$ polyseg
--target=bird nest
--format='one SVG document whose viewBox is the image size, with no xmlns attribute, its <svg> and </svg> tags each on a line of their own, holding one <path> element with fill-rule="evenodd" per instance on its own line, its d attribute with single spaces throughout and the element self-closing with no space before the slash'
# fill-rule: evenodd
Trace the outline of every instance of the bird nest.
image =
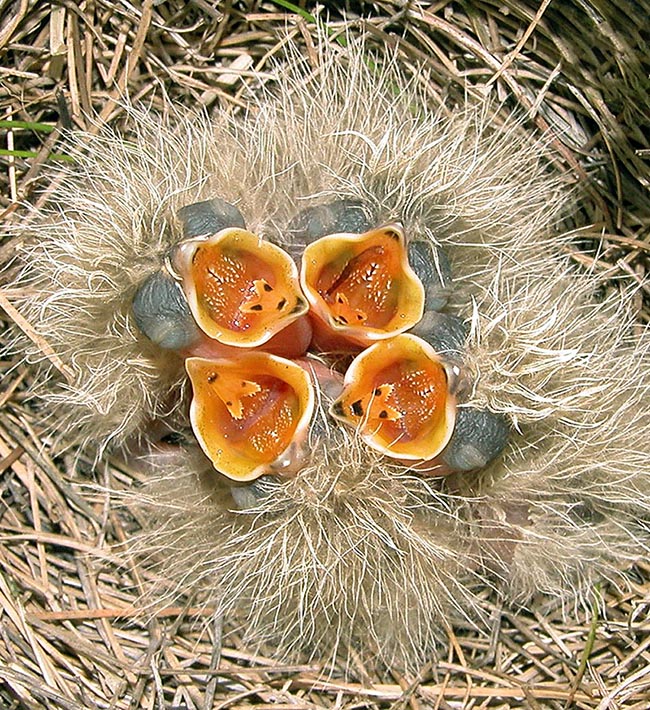
<svg viewBox="0 0 650 710">
<path fill-rule="evenodd" d="M 4 90 L 9 237 L 3 246 L 3 303 L 9 324 L 2 434 L 3 490 L 3 698 L 18 707 L 219 707 L 265 703 L 485 706 L 647 707 L 648 683 L 644 646 L 650 482 L 647 472 L 648 339 L 645 270 L 648 226 L 644 70 L 643 7 L 450 3 L 438 8 L 372 3 L 357 17 L 352 10 L 317 15 L 282 3 L 217 10 L 206 4 L 81 5 L 80 10 L 14 4 L 0 41 L 10 82 Z M 182 235 L 182 209 L 215 195 L 237 205 L 251 231 L 294 251 L 287 228 L 301 211 L 339 199 L 354 200 L 376 224 L 399 219 L 407 236 L 425 239 L 448 254 L 454 279 L 443 311 L 467 323 L 468 334 L 460 349 L 461 407 L 505 418 L 511 431 L 505 451 L 475 471 L 430 476 L 386 458 L 330 418 L 321 400 L 309 441 L 310 458 L 295 477 L 231 490 L 194 443 L 186 421 L 188 389 L 182 358 L 161 351 L 138 331 L 130 306 L 141 285 Z M 37 211 L 15 209 L 20 198 L 36 204 Z"/>
</svg>

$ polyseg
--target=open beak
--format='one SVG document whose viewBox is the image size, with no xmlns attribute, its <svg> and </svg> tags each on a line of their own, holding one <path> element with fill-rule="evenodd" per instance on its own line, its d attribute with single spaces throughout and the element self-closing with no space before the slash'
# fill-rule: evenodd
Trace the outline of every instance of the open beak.
<svg viewBox="0 0 650 710">
<path fill-rule="evenodd" d="M 190 418 L 193 430 L 202 448 L 217 470 L 229 478 L 239 481 L 251 481 L 267 473 L 279 473 L 291 463 L 292 452 L 307 434 L 315 406 L 314 387 L 309 373 L 301 366 L 283 358 L 260 352 L 243 352 L 235 359 L 208 359 L 196 357 L 189 358 L 186 363 L 194 394 L 190 409 Z"/>
<path fill-rule="evenodd" d="M 377 343 L 366 349 L 353 360 L 345 376 L 343 392 L 331 407 L 331 414 L 340 421 L 356 428 L 362 439 L 371 447 L 393 458 L 413 461 L 433 459 L 445 448 L 453 433 L 457 405 L 449 387 L 453 376 L 434 350 L 423 340 L 413 335 L 403 334 L 394 338 Z"/>
<path fill-rule="evenodd" d="M 424 302 L 424 287 L 409 265 L 404 235 L 400 225 L 392 224 L 360 234 L 343 233 L 327 235 L 308 245 L 303 253 L 301 275 L 301 284 L 311 307 L 314 318 L 335 338 L 363 347 L 379 340 L 390 338 L 409 329 L 419 321 L 423 314 Z"/>
<path fill-rule="evenodd" d="M 307 312 L 308 305 L 300 290 L 297 269 L 290 256 L 278 247 L 241 228 L 227 228 L 210 237 L 188 239 L 179 244 L 173 256 L 173 269 L 179 276 L 192 314 L 200 328 L 210 337 L 223 344 L 241 348 L 253 348 L 263 344 Z"/>
</svg>

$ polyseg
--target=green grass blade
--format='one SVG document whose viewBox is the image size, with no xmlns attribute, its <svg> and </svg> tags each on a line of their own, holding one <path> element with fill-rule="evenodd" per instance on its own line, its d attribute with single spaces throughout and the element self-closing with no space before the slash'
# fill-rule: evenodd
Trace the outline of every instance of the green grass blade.
<svg viewBox="0 0 650 710">
<path fill-rule="evenodd" d="M 328 27 L 326 23 L 320 21 L 318 18 L 302 8 L 286 0 L 272 0 L 273 4 L 274 4 L 298 15 L 307 21 L 321 26 L 324 28 L 328 35 L 334 34 L 334 30 Z M 335 40 L 342 46 L 347 46 L 347 42 L 344 36 L 339 35 Z"/>
<path fill-rule="evenodd" d="M 6 156 L 10 157 L 27 158 L 33 158 L 37 157 L 38 153 L 34 151 L 24 150 L 16 150 L 0 149 L 0 157 Z M 55 153 L 50 153 L 47 160 L 66 161 L 74 162 L 74 158 L 68 155 Z"/>
<path fill-rule="evenodd" d="M 35 122 L 30 122 L 14 120 L 0 120 L 0 129 L 24 129 L 44 133 L 50 133 L 54 131 L 56 127 L 50 124 Z"/>
</svg>

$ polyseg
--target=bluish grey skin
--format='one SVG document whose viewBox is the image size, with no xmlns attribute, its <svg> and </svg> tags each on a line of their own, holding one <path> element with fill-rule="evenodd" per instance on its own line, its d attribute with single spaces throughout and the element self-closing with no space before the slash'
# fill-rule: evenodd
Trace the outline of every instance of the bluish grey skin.
<svg viewBox="0 0 650 710">
<path fill-rule="evenodd" d="M 420 337 L 432 346 L 437 353 L 446 359 L 456 363 L 461 361 L 468 333 L 468 326 L 463 320 L 453 314 L 426 311 L 423 317 L 409 332 Z"/>
<path fill-rule="evenodd" d="M 179 209 L 177 214 L 182 224 L 184 237 L 188 239 L 201 236 L 214 234 L 228 227 L 246 228 L 245 221 L 239 210 L 233 205 L 217 197 L 209 200 L 193 203 Z"/>
<path fill-rule="evenodd" d="M 505 417 L 488 411 L 470 407 L 459 407 L 452 438 L 440 457 L 452 470 L 467 471 L 484 467 L 501 453 L 508 442 L 510 428 Z M 449 362 L 462 365 L 463 353 L 468 333 L 468 326 L 463 320 L 451 314 L 432 312 L 427 312 L 423 318 L 411 331 L 429 343 L 439 355 Z"/>
<path fill-rule="evenodd" d="M 314 206 L 301 211 L 292 219 L 287 228 L 287 235 L 290 240 L 287 250 L 296 259 L 300 259 L 305 246 L 322 237 L 330 234 L 343 233 L 361 234 L 375 227 L 374 221 L 368 217 L 361 203 L 352 200 L 341 199 L 326 204 Z"/>
<path fill-rule="evenodd" d="M 138 288 L 132 302 L 132 310 L 135 322 L 143 334 L 161 348 L 173 350 L 185 349 L 194 343 L 199 337 L 199 331 L 192 316 L 184 294 L 179 284 L 164 270 L 158 270 L 149 276 Z"/>
<path fill-rule="evenodd" d="M 425 313 L 441 310 L 447 303 L 452 283 L 452 272 L 449 260 L 444 251 L 429 240 L 413 240 L 408 243 L 408 258 L 409 264 L 424 286 L 425 292 Z"/>
<path fill-rule="evenodd" d="M 459 407 L 457 414 L 454 432 L 450 441 L 440 457 L 452 470 L 465 471 L 483 468 L 502 453 L 508 441 L 510 429 L 506 419 L 501 415 L 485 410 L 468 407 Z"/>
<path fill-rule="evenodd" d="M 266 476 L 263 476 L 244 486 L 232 486 L 230 490 L 233 500 L 237 509 L 243 511 L 258 507 L 260 503 L 273 494 L 280 484 L 276 481 Z"/>
<path fill-rule="evenodd" d="M 144 335 L 161 348 L 173 350 L 180 350 L 188 348 L 200 338 L 200 332 L 193 318 L 181 287 L 164 267 L 148 277 L 138 288 L 132 302 L 132 310 L 135 322 Z M 214 234 L 228 227 L 245 228 L 245 221 L 237 208 L 218 197 L 209 200 L 193 203 L 179 209 L 177 213 L 182 225 L 183 235 L 186 239 Z"/>
</svg>

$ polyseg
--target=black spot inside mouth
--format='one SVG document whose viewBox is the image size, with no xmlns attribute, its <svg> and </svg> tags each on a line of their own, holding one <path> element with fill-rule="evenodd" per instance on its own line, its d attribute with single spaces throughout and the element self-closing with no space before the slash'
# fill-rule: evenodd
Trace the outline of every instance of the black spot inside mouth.
<svg viewBox="0 0 650 710">
<path fill-rule="evenodd" d="M 388 414 L 386 410 L 382 410 L 378 415 L 380 419 L 386 419 L 388 416 Z"/>
<path fill-rule="evenodd" d="M 360 417 L 363 416 L 363 406 L 361 400 L 357 400 L 351 404 L 350 408 L 353 414 Z"/>
<path fill-rule="evenodd" d="M 277 310 L 279 311 L 283 309 L 286 305 L 287 304 L 287 300 L 286 298 L 282 298 L 278 303 L 277 306 Z"/>
<path fill-rule="evenodd" d="M 382 389 L 380 388 L 376 388 L 374 391 L 374 395 L 376 396 L 380 396 L 382 393 Z"/>
<path fill-rule="evenodd" d="M 230 401 L 226 401 L 226 405 L 227 407 L 231 407 L 233 405 L 232 401 L 228 400 Z"/>
<path fill-rule="evenodd" d="M 270 284 L 266 283 L 264 283 L 263 288 L 265 292 L 270 292 L 274 289 L 273 288 Z"/>
<path fill-rule="evenodd" d="M 344 316 L 338 316 L 335 320 L 336 322 L 341 323 L 345 325 L 348 325 L 348 321 L 346 317 Z"/>
<path fill-rule="evenodd" d="M 302 298 L 298 298 L 295 306 L 291 312 L 291 314 L 299 313 L 303 310 L 305 303 Z"/>
<path fill-rule="evenodd" d="M 263 308 L 261 304 L 257 304 L 250 307 L 251 312 L 252 311 L 256 311 L 258 312 L 263 310 Z"/>
</svg>

